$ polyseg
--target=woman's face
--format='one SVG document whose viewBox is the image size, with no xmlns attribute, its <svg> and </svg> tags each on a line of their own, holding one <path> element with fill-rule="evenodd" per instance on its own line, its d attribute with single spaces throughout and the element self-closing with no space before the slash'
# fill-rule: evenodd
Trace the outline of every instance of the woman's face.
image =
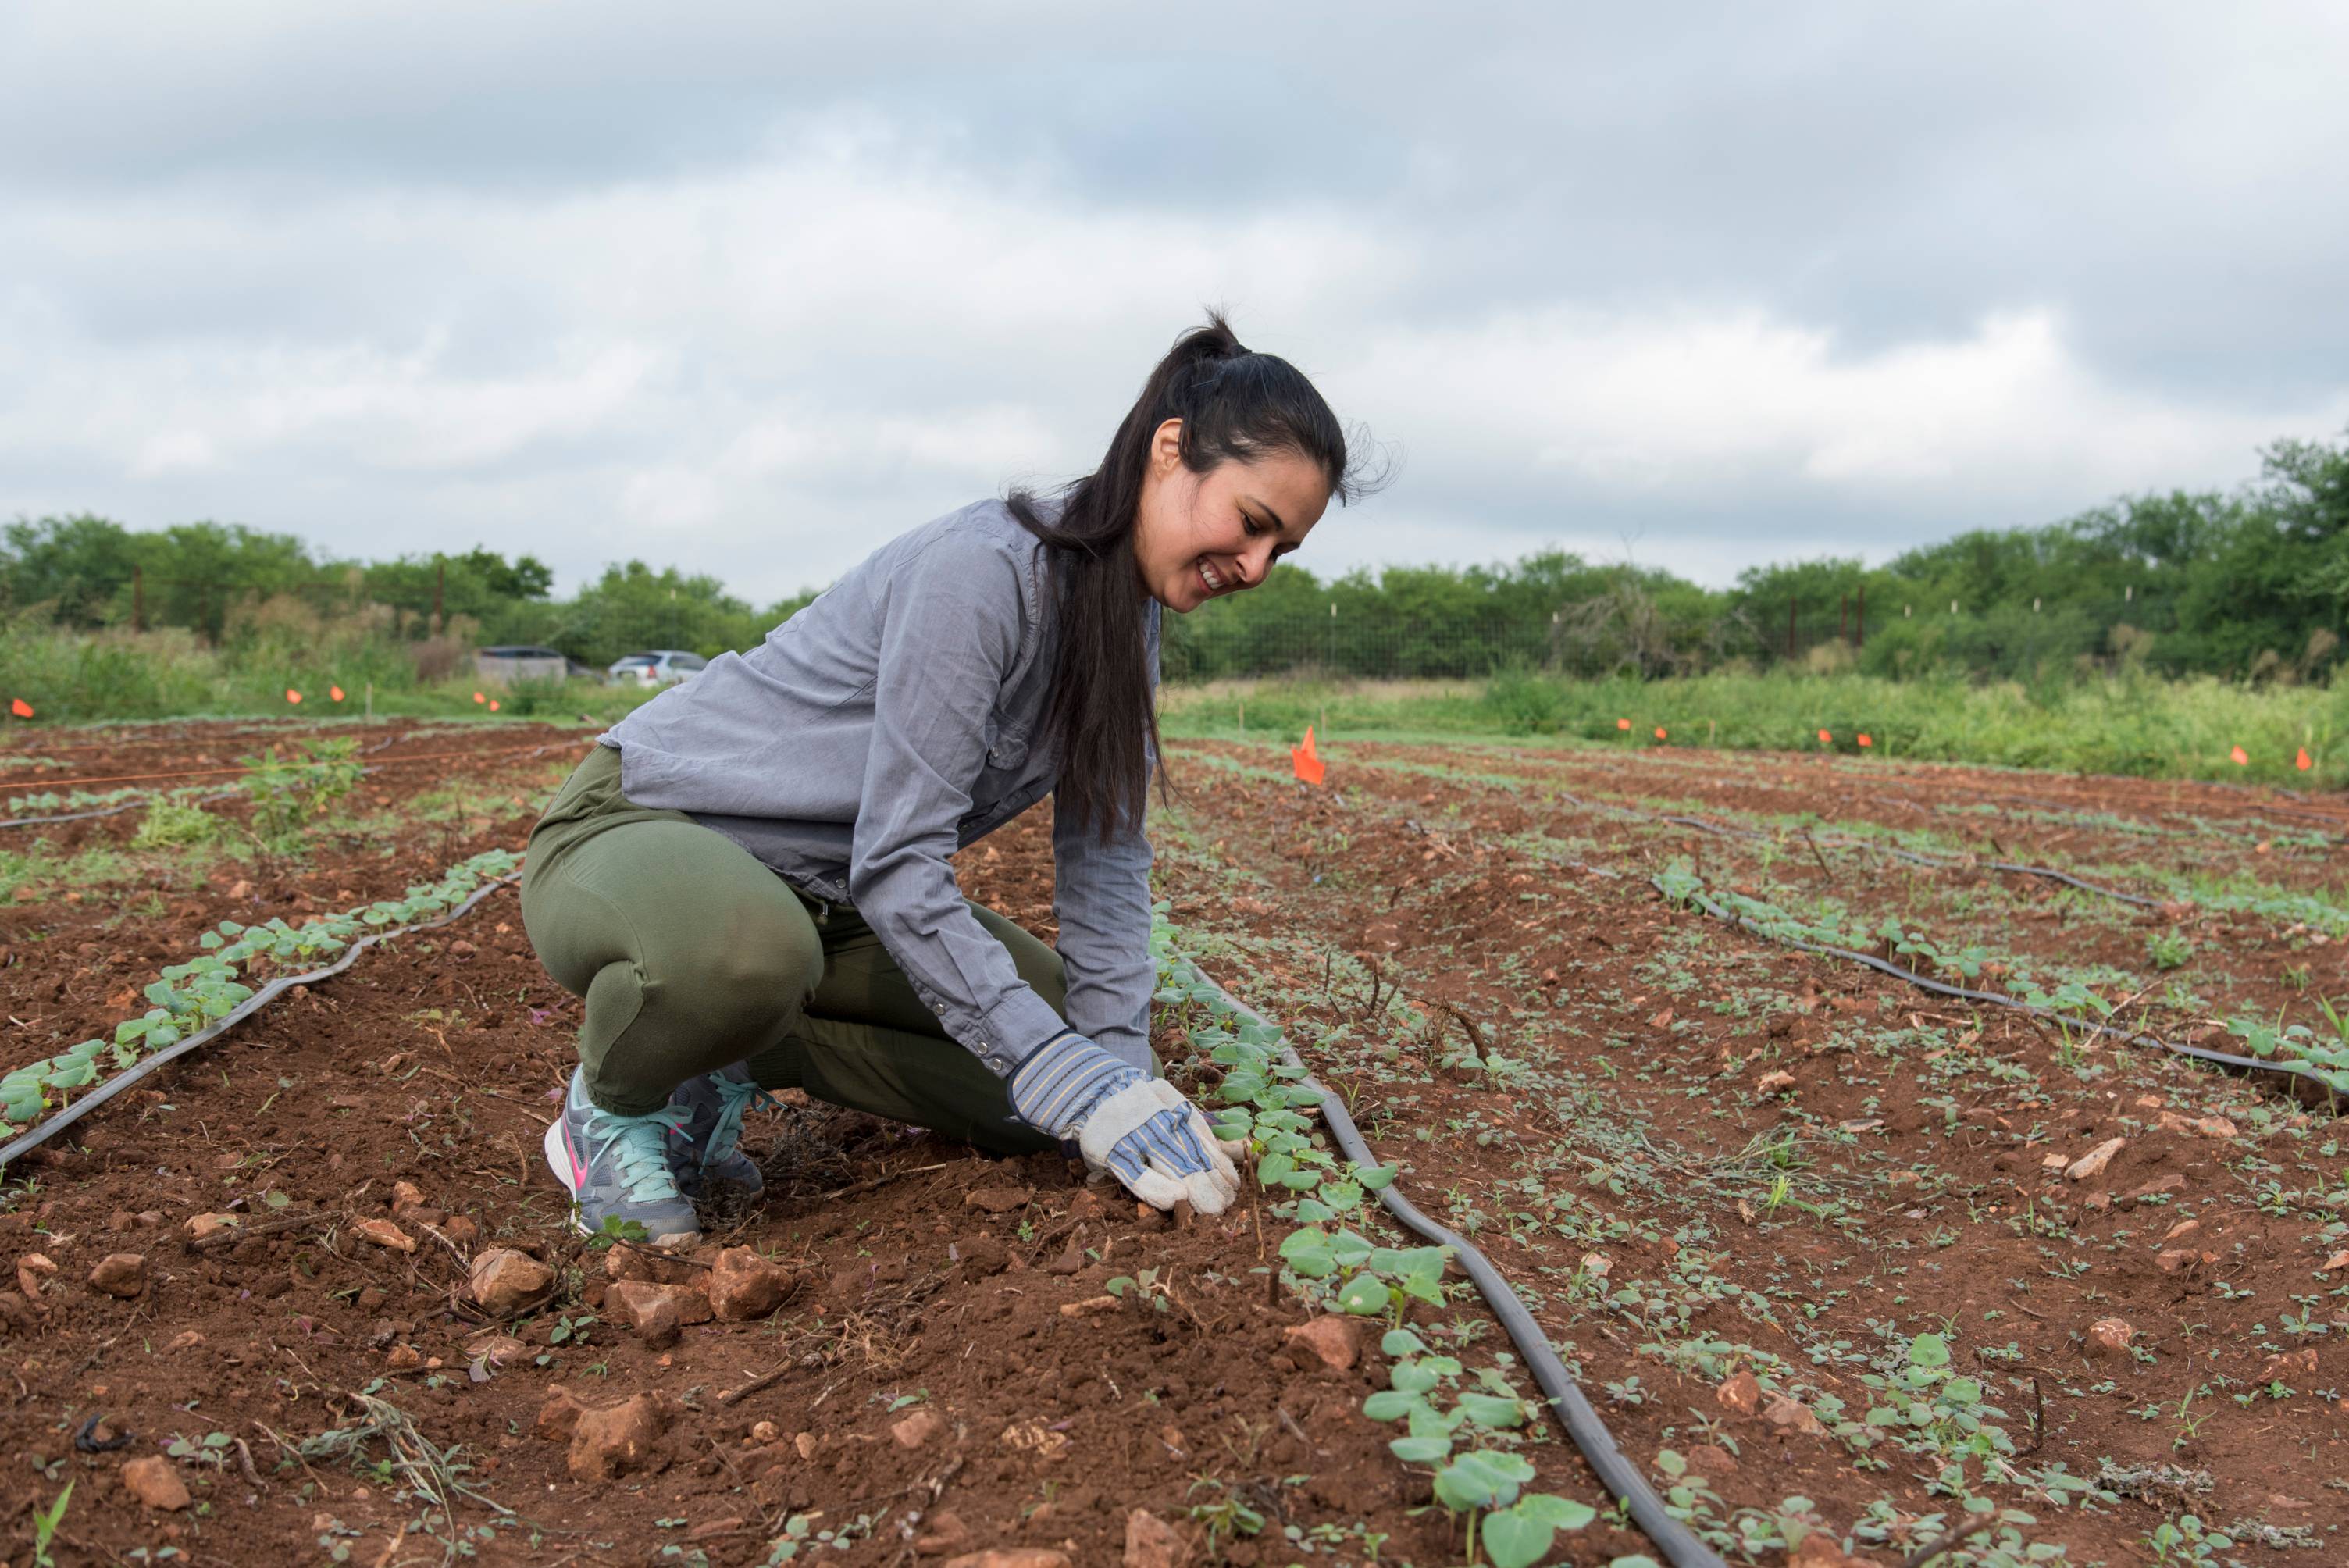
<svg viewBox="0 0 2349 1568">
<path fill-rule="evenodd" d="M 1298 548 L 1322 514 L 1330 495 L 1319 465 L 1295 452 L 1276 451 L 1249 461 L 1226 461 L 1203 475 L 1192 472 L 1180 460 L 1181 420 L 1172 418 L 1160 426 L 1154 438 L 1133 533 L 1134 557 L 1147 592 L 1166 609 L 1183 614 L 1209 601 L 1263 583 L 1274 560 Z"/>
</svg>

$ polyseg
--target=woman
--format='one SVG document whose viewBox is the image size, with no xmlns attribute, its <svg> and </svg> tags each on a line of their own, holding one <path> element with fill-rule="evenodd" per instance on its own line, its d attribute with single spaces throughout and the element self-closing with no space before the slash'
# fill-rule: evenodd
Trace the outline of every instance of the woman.
<svg viewBox="0 0 2349 1568">
<path fill-rule="evenodd" d="M 1257 584 L 1350 488 L 1346 435 L 1312 385 L 1282 359 L 1247 351 L 1214 316 L 1156 366 L 1096 470 L 1048 501 L 1025 493 L 972 505 L 893 540 L 746 655 L 727 654 L 615 726 L 565 784 L 533 833 L 522 893 L 527 932 L 550 973 L 585 1001 L 578 1068 L 545 1150 L 587 1233 L 638 1226 L 655 1244 L 686 1244 L 698 1236 L 691 1199 L 713 1180 L 759 1191 L 759 1170 L 737 1147 L 743 1112 L 763 1089 L 789 1088 L 1013 1154 L 1064 1141 L 1147 1203 L 1220 1212 L 1237 1193 L 1237 1173 L 1199 1110 L 1156 1075 L 1149 1043 L 1151 852 L 1141 830 L 1157 753 L 1153 706 L 1160 618 Z M 947 857 L 1052 793 L 1059 952 L 959 895 Z"/>
</svg>

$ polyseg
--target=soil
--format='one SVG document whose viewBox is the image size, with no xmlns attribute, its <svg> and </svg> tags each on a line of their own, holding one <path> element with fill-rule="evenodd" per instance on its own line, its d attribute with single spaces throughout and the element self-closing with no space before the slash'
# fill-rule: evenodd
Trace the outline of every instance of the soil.
<svg viewBox="0 0 2349 1568">
<path fill-rule="evenodd" d="M 1269 1272 L 1273 1197 L 1178 1227 L 1053 1157 L 998 1162 L 926 1133 L 802 1100 L 750 1119 L 768 1195 L 711 1208 L 706 1243 L 682 1264 L 576 1237 L 538 1144 L 571 1067 L 578 1006 L 537 966 L 509 890 L 447 930 L 386 944 L 331 983 L 292 995 L 9 1171 L 0 1258 L 47 1257 L 0 1295 L 8 1556 L 30 1552 L 34 1508 L 77 1483 L 52 1550 L 59 1563 L 115 1562 L 171 1543 L 193 1562 L 440 1560 L 380 1435 L 348 1460 L 318 1449 L 391 1408 L 464 1470 L 455 1527 L 482 1561 L 564 1563 L 592 1553 L 761 1563 L 792 1517 L 853 1542 L 843 1561 L 895 1563 L 1018 1545 L 1116 1563 L 1136 1509 L 1202 1538 L 1227 1501 L 1268 1522 L 1255 1539 L 1219 1529 L 1205 1560 L 1364 1562 L 1457 1562 L 1459 1532 L 1360 1405 L 1387 1377 L 1373 1332 L 1350 1369 L 1329 1370 L 1286 1337 L 1309 1313 Z M 1666 907 L 1643 878 L 1672 853 L 1787 896 L 1838 889 L 1856 907 L 1910 887 L 2031 956 L 2145 961 L 2138 911 L 2099 912 L 1976 869 L 1889 884 L 1855 854 L 1754 864 L 1748 847 L 1557 798 L 1898 825 L 2021 792 L 2051 816 L 1988 818 L 2009 855 L 2080 867 L 2126 851 L 2153 874 L 2265 841 L 2268 880 L 2321 894 L 2338 879 L 2320 836 L 2349 832 L 2342 803 L 2261 792 L 1801 758 L 1335 747 L 1328 789 L 1296 785 L 1275 749 L 1175 746 L 1180 798 L 1154 835 L 1172 919 L 1230 989 L 1280 1019 L 1421 1203 L 1476 1238 L 1526 1294 L 1634 1460 L 1701 1452 L 1721 1520 L 1808 1497 L 1822 1525 L 1887 1563 L 1928 1543 L 1952 1505 L 1911 1455 L 1864 1470 L 1843 1444 L 1724 1407 L 1715 1390 L 1746 1367 L 1810 1403 L 1834 1393 L 1860 1411 L 1891 1336 L 1944 1327 L 2032 1465 L 2173 1464 L 2213 1477 L 2201 1515 L 2312 1530 L 2323 1545 L 2276 1561 L 2333 1561 L 2345 1516 L 2342 1272 L 2325 1273 L 2326 1119 L 2158 1055 L 2053 1042 L 2010 1014 L 1975 1013 Z M 392 725 L 364 795 L 477 779 L 481 809 L 392 835 L 326 832 L 302 859 L 177 874 L 159 858 L 154 908 L 53 896 L 0 910 L 8 1066 L 106 1028 L 213 921 L 310 914 L 387 895 L 493 844 L 515 849 L 587 732 L 511 724 L 434 734 Z M 2156 915 L 2190 934 L 2211 1008 L 2342 995 L 2341 945 L 2292 947 L 2260 918 Z M 630 1332 L 614 1272 L 697 1279 L 734 1245 L 786 1269 L 791 1293 L 771 1317 L 684 1324 L 667 1344 Z M 49 745 L 8 786 L 209 766 L 266 741 L 245 727 L 186 724 Z M 965 892 L 1050 936 L 1050 811 L 1040 808 L 960 857 Z M 639 1451 L 611 1479 L 580 1480 L 540 1419 L 558 1390 L 597 1409 L 650 1395 Z M 2079 1562 L 2131 1560 L 2176 1496 L 2059 1509 L 2001 1490 Z M 502 1246 L 552 1266 L 547 1295 L 492 1320 L 466 1294 L 471 1259 Z M 1596 1480 L 1554 1436 L 1527 1448 L 1547 1490 L 1600 1503 Z M 184 1511 L 139 1501 L 126 1463 L 160 1456 L 192 1495 Z M 1599 1563 L 1651 1546 L 1603 1522 L 1563 1542 L 1556 1561 Z M 1155 1043 L 1177 1081 L 1205 1091 L 1217 1076 L 1164 1016 Z M 129 841 L 135 814 L 37 830 L 59 847 Z M 2092 1325 L 2124 1317 L 2147 1358 L 2091 1353 Z M 2102 1174 L 2075 1182 L 2044 1166 L 2125 1138 Z M 127 1299 L 89 1282 L 104 1258 L 145 1259 Z M 1484 1350 L 1502 1342 L 1472 1298 L 1442 1313 Z M 247 1229 L 200 1247 L 182 1239 L 191 1217 L 228 1212 Z M 2232 1137 L 2162 1130 L 2160 1111 L 2231 1119 Z M 2165 1233 L 2191 1217 L 2191 1262 L 2164 1269 Z M 1317 1556 L 1278 1540 L 1288 1529 L 1344 1538 Z M 1523 1070 L 1446 1067 L 1469 1044 Z M 2318 1361 L 2269 1377 L 2270 1346 Z"/>
</svg>

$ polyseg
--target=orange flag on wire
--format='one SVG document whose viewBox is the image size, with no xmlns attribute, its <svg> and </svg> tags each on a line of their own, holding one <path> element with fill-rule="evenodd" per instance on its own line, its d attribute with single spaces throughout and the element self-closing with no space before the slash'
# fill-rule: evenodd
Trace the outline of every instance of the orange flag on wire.
<svg viewBox="0 0 2349 1568">
<path fill-rule="evenodd" d="M 1654 729 L 1654 738 L 1659 741 L 1663 741 L 1667 739 L 1668 734 L 1666 727 L 1660 726 Z"/>
<path fill-rule="evenodd" d="M 483 692 L 478 691 L 472 692 L 472 700 L 477 704 L 483 704 L 487 700 Z"/>
<path fill-rule="evenodd" d="M 1857 743 L 1861 748 L 1872 748 L 1872 738 L 1868 733 L 1861 733 L 1857 736 Z"/>
<path fill-rule="evenodd" d="M 1315 748 L 1313 728 L 1309 725 L 1301 746 L 1290 748 L 1295 777 L 1303 781 L 1317 786 L 1322 783 L 1325 776 L 1325 765 L 1319 758 Z"/>
<path fill-rule="evenodd" d="M 302 694 L 295 688 L 289 687 L 285 691 L 285 699 L 291 705 L 299 705 L 303 700 Z"/>
<path fill-rule="evenodd" d="M 329 686 L 329 696 L 331 700 L 338 703 L 344 700 L 346 695 L 343 689 L 338 686 Z"/>
<path fill-rule="evenodd" d="M 500 710 L 501 705 L 499 699 L 491 699 L 487 705 L 490 711 L 496 712 Z"/>
<path fill-rule="evenodd" d="M 35 710 L 32 705 L 20 697 L 12 698 L 11 711 L 16 717 L 28 718 L 34 716 Z"/>
<path fill-rule="evenodd" d="M 1828 729 L 1822 728 L 1816 732 L 1818 740 L 1821 744 L 1831 744 L 1833 738 L 1832 734 Z"/>
<path fill-rule="evenodd" d="M 2296 768 L 2303 772 L 2313 769 L 2313 760 L 2307 749 L 2303 747 L 2298 750 L 2296 760 Z"/>
<path fill-rule="evenodd" d="M 2230 761 L 2239 766 L 2246 766 L 2249 760 L 2247 751 L 2240 745 L 2236 745 L 2230 750 Z"/>
<path fill-rule="evenodd" d="M 1619 717 L 1618 722 L 1619 730 L 1627 731 L 1631 728 L 1631 721 L 1627 717 Z"/>
</svg>

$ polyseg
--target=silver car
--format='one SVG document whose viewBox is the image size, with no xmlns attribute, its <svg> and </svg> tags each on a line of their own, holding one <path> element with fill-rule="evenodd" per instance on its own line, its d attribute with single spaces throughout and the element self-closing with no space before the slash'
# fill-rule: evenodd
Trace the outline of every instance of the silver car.
<svg viewBox="0 0 2349 1568">
<path fill-rule="evenodd" d="M 708 666 L 706 660 L 694 653 L 678 650 L 653 650 L 626 655 L 607 667 L 606 684 L 653 686 L 681 683 Z"/>
</svg>

